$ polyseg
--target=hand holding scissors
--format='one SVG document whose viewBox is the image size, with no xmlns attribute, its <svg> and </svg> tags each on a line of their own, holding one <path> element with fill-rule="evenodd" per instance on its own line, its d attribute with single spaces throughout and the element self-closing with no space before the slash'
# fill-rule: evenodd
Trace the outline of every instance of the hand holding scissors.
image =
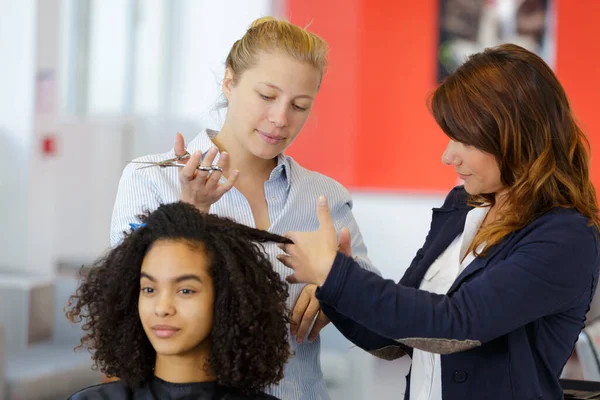
<svg viewBox="0 0 600 400">
<path fill-rule="evenodd" d="M 217 148 L 213 147 L 204 154 L 200 150 L 191 155 L 185 148 L 183 136 L 177 132 L 174 149 L 175 151 L 175 157 L 170 159 L 156 162 L 136 162 L 138 163 L 149 164 L 143 168 L 154 166 L 163 167 L 177 167 L 182 169 L 179 172 L 179 179 L 181 187 L 181 201 L 187 202 L 194 205 L 201 211 L 208 213 L 211 205 L 217 201 L 228 191 L 233 187 L 237 179 L 239 171 L 235 170 L 231 171 L 229 178 L 223 182 L 219 184 L 223 171 L 228 169 L 229 155 L 225 152 L 221 153 L 217 164 L 213 165 L 214 160 L 218 152 Z"/>
</svg>

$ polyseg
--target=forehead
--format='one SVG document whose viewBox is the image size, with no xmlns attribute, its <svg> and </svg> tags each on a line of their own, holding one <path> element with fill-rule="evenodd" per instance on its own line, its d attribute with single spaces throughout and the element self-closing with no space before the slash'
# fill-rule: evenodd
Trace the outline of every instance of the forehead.
<svg viewBox="0 0 600 400">
<path fill-rule="evenodd" d="M 278 52 L 269 53 L 265 52 L 261 52 L 257 57 L 256 61 L 253 67 L 243 72 L 241 80 L 251 84 L 256 84 L 263 82 L 274 85 L 284 90 L 302 94 L 314 95 L 318 90 L 321 74 L 319 70 L 307 62 L 298 61 L 288 55 Z"/>
<path fill-rule="evenodd" d="M 146 254 L 142 263 L 141 271 L 146 273 L 159 280 L 167 280 L 184 274 L 209 275 L 210 264 L 210 260 L 202 243 L 195 243 L 193 244 L 182 241 L 160 240 L 155 242 Z"/>
</svg>

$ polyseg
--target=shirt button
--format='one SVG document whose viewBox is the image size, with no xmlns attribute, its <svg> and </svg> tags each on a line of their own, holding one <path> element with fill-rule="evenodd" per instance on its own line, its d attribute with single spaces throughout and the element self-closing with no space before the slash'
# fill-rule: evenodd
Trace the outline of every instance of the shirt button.
<svg viewBox="0 0 600 400">
<path fill-rule="evenodd" d="M 453 380 L 458 383 L 462 383 L 466 381 L 468 377 L 468 373 L 465 371 L 455 371 L 453 375 Z"/>
</svg>

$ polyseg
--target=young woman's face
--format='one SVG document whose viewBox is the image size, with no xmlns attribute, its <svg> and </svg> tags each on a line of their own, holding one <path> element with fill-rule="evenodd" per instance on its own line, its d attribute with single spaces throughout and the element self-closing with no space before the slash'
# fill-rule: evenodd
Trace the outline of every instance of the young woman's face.
<svg viewBox="0 0 600 400">
<path fill-rule="evenodd" d="M 145 332 L 157 354 L 157 357 L 192 355 L 202 352 L 208 353 L 210 349 L 210 338 L 213 322 L 214 288 L 209 269 L 210 262 L 200 244 L 196 247 L 192 247 L 186 242 L 161 240 L 156 242 L 147 253 L 142 264 L 140 278 L 140 290 L 138 308 L 141 321 Z"/>
<path fill-rule="evenodd" d="M 307 63 L 297 61 L 289 56 L 277 52 L 273 53 L 261 53 L 254 67 L 243 72 L 234 83 L 232 72 L 227 70 L 223 85 L 223 91 L 228 101 L 228 108 L 226 120 L 240 145 L 259 158 L 272 159 L 282 152 L 291 144 L 305 124 L 310 113 L 314 99 L 318 91 L 321 77 L 319 70 Z"/>
</svg>

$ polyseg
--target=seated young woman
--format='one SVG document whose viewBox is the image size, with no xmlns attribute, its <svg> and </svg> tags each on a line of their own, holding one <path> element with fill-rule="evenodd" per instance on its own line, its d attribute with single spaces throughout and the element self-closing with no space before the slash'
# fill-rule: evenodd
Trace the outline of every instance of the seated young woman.
<svg viewBox="0 0 600 400">
<path fill-rule="evenodd" d="M 127 233 L 121 244 L 97 261 L 70 300 L 66 315 L 72 322 L 83 322 L 84 335 L 80 344 L 91 351 L 95 366 L 108 376 L 117 376 L 119 380 L 90 387 L 71 396 L 70 400 L 101 399 L 190 399 L 275 399 L 262 390 L 282 380 L 284 366 L 290 355 L 288 339 L 288 311 L 285 305 L 288 294 L 286 285 L 274 270 L 259 243 L 270 242 L 290 242 L 283 237 L 235 223 L 231 220 L 201 212 L 192 205 L 180 202 L 162 205 L 154 212 L 141 216 L 142 223 Z"/>
</svg>

